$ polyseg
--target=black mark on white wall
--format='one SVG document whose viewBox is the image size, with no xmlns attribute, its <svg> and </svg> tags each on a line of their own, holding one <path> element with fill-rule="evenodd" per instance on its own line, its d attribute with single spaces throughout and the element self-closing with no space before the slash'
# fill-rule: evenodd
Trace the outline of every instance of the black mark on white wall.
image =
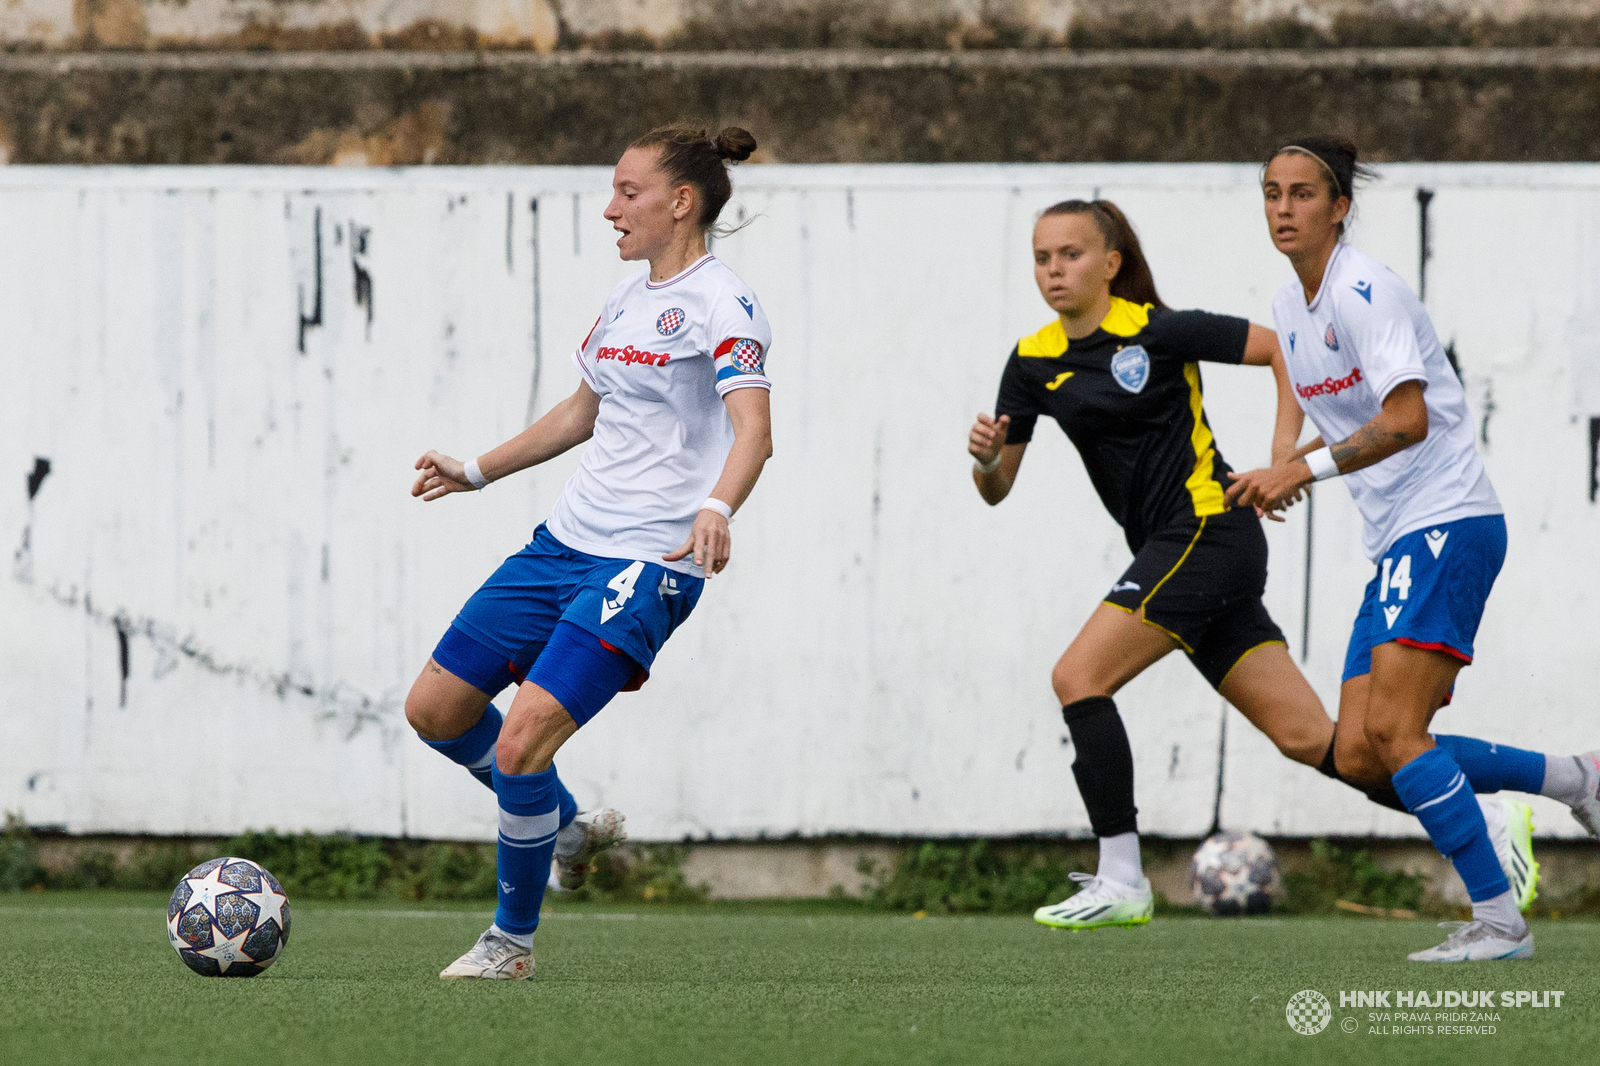
<svg viewBox="0 0 1600 1066">
<path fill-rule="evenodd" d="M 1492 378 L 1486 386 L 1480 430 L 1480 442 L 1486 449 L 1490 444 L 1490 422 L 1497 409 L 1493 389 Z"/>
<path fill-rule="evenodd" d="M 513 273 L 514 225 L 515 210 L 514 205 L 515 196 L 514 192 L 507 192 L 506 204 L 505 258 L 508 275 Z"/>
<path fill-rule="evenodd" d="M 303 284 L 299 287 L 298 298 L 299 323 L 298 340 L 298 349 L 301 354 L 306 354 L 306 333 L 309 328 L 323 325 L 323 284 L 322 261 L 321 211 L 318 206 L 314 211 L 313 256 L 313 288 L 312 307 L 309 316 L 306 310 L 306 292 Z"/>
<path fill-rule="evenodd" d="M 1302 649 L 1301 662 L 1305 663 L 1309 660 L 1310 646 L 1309 641 L 1312 609 L 1313 575 L 1314 504 L 1315 493 L 1312 487 L 1306 489 L 1306 534 L 1303 597 L 1302 636 Z"/>
<path fill-rule="evenodd" d="M 1459 381 L 1464 380 L 1454 338 L 1453 338 L 1445 348 L 1444 353 L 1451 367 Z"/>
<path fill-rule="evenodd" d="M 1590 418 L 1589 423 L 1589 499 L 1591 503 L 1595 503 L 1600 492 L 1600 416 Z"/>
<path fill-rule="evenodd" d="M 1429 209 L 1435 193 L 1431 190 L 1419 187 L 1416 192 L 1416 197 L 1419 207 L 1419 253 L 1418 298 L 1425 302 L 1427 287 L 1427 266 L 1432 257 Z"/>
<path fill-rule="evenodd" d="M 132 644 L 137 640 L 147 640 L 154 652 L 156 679 L 169 674 L 179 661 L 186 661 L 209 674 L 252 683 L 282 699 L 301 696 L 316 701 L 316 720 L 336 723 L 348 740 L 367 726 L 375 726 L 387 736 L 401 736 L 403 695 L 389 694 L 375 699 L 342 680 L 320 685 L 289 671 L 269 670 L 247 661 L 230 661 L 192 635 L 180 637 L 173 625 L 144 616 L 136 616 L 122 608 L 110 614 L 94 606 L 88 594 L 73 586 L 64 589 L 58 584 L 45 591 L 51 600 L 69 609 L 81 609 L 93 623 L 115 629 L 118 641 L 123 706 L 131 673 Z"/>
<path fill-rule="evenodd" d="M 350 241 L 351 261 L 354 278 L 354 299 L 357 306 L 366 309 L 366 339 L 370 341 L 374 309 L 373 279 L 367 265 L 371 228 L 350 221 Z"/>
<path fill-rule="evenodd" d="M 1227 737 L 1228 705 L 1225 700 L 1222 705 L 1220 723 L 1213 819 L 1207 834 L 1208 837 L 1220 831 L 1222 827 L 1220 818 L 1225 778 L 1225 761 Z"/>
<path fill-rule="evenodd" d="M 120 678 L 119 687 L 119 707 L 127 707 L 128 680 L 130 673 L 130 623 L 126 615 L 119 612 L 112 620 L 118 638 Z"/>
<path fill-rule="evenodd" d="M 33 559 L 31 541 L 31 531 L 34 518 L 34 501 L 51 469 L 51 461 L 43 457 L 35 457 L 33 469 L 26 475 L 28 517 L 23 529 L 20 545 L 14 553 L 13 575 L 15 579 L 26 584 L 31 584 L 33 577 Z"/>
<path fill-rule="evenodd" d="M 538 197 L 530 200 L 532 265 L 532 358 L 533 364 L 529 397 L 525 414 L 525 425 L 532 425 L 537 417 L 542 368 L 542 266 L 540 246 L 541 220 Z M 577 197 L 575 193 L 574 198 L 574 255 L 577 248 Z"/>
<path fill-rule="evenodd" d="M 45 479 L 51 471 L 51 461 L 44 457 L 35 457 L 33 470 L 27 476 L 27 492 L 29 501 L 33 500 L 38 493 Z"/>
</svg>

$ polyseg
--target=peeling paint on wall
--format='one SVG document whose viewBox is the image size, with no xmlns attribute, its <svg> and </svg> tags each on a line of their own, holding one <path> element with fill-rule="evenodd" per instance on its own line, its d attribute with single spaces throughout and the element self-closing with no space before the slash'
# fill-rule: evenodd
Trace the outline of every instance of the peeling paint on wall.
<svg viewBox="0 0 1600 1066">
<path fill-rule="evenodd" d="M 578 459 L 574 452 L 489 491 L 421 505 L 407 491 L 423 450 L 479 455 L 578 385 L 571 362 L 539 355 L 580 342 L 611 287 L 638 267 L 615 260 L 603 169 L 215 170 L 0 172 L 0 207 L 19 255 L 0 258 L 0 336 L 37 357 L 19 388 L 0 393 L 0 468 L 12 469 L 12 508 L 0 507 L 7 544 L 27 546 L 0 587 L 0 807 L 79 830 L 230 832 L 252 827 L 491 837 L 494 811 L 479 785 L 415 740 L 403 720 L 404 694 L 462 601 L 542 521 Z M 563 776 L 584 802 L 623 805 L 642 839 L 770 834 L 1084 832 L 1048 669 L 1126 562 L 1126 549 L 1060 433 L 1038 434 L 1025 477 L 1001 509 L 974 498 L 960 448 L 972 412 L 991 402 L 1003 354 L 1047 314 L 1034 288 L 1025 232 L 1006 220 L 1095 187 L 1127 207 L 1174 302 L 1262 319 L 1289 270 L 1260 234 L 1254 166 L 741 168 L 734 195 L 755 220 L 716 250 L 761 296 L 774 325 L 775 456 L 735 529 L 735 562 L 663 652 L 644 691 L 617 700 L 562 752 Z M 1600 575 L 1578 568 L 1553 592 L 1543 562 L 1593 542 L 1599 421 L 1588 403 L 1549 417 L 1594 329 L 1548 310 L 1584 300 L 1582 272 L 1531 267 L 1581 261 L 1600 241 L 1600 174 L 1575 167 L 1396 167 L 1367 189 L 1352 241 L 1402 271 L 1418 266 L 1417 186 L 1437 190 L 1428 301 L 1442 334 L 1461 338 L 1469 397 L 1494 384 L 1494 447 L 1485 460 L 1507 509 L 1513 547 L 1479 637 L 1484 653 L 1457 690 L 1451 728 L 1555 751 L 1590 742 L 1572 708 L 1600 669 L 1600 648 L 1561 613 L 1600 597 Z M 1416 825 L 1283 758 L 1255 730 L 1219 723 L 1216 696 L 1178 656 L 1120 692 L 1151 832 L 1193 835 L 1214 823 L 1292 833 L 1416 833 Z M 1370 576 L 1349 497 L 1332 484 L 1270 537 L 1269 608 L 1280 621 L 1313 614 L 1304 669 L 1326 704 L 1335 705 L 1351 601 Z M 1258 370 L 1207 369 L 1207 413 L 1231 462 L 1258 463 L 1270 442 L 1272 385 Z M 1538 226 L 1531 189 L 1562 198 L 1564 225 L 1486 265 L 1483 235 Z M 216 756 L 217 737 L 241 744 L 249 759 Z M 1503 706 L 1521 708 L 1515 734 L 1504 733 Z"/>
</svg>

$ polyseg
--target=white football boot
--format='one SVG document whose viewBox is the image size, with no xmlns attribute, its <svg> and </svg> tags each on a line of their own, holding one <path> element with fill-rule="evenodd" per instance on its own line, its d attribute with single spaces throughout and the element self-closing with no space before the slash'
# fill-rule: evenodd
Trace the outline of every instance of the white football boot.
<svg viewBox="0 0 1600 1066">
<path fill-rule="evenodd" d="M 1533 817 L 1532 807 L 1520 801 L 1495 795 L 1479 797 L 1491 841 L 1502 869 L 1506 876 L 1518 910 L 1526 912 L 1536 897 L 1541 865 L 1534 859 L 1532 839 Z"/>
<path fill-rule="evenodd" d="M 1038 908 L 1034 914 L 1035 922 L 1055 928 L 1078 930 L 1113 926 L 1130 927 L 1150 922 L 1153 911 L 1153 893 L 1148 879 L 1142 878 L 1139 886 L 1135 887 L 1087 874 L 1074 872 L 1069 875 L 1072 880 L 1084 885 L 1076 894 L 1057 904 Z"/>
<path fill-rule="evenodd" d="M 1593 837 L 1600 838 L 1600 750 L 1595 750 L 1574 757 L 1583 771 L 1585 779 L 1584 795 L 1582 800 L 1571 807 L 1572 816 Z"/>
<path fill-rule="evenodd" d="M 626 841 L 625 818 L 621 812 L 611 808 L 601 808 L 596 810 L 578 813 L 570 824 L 559 831 L 554 858 L 559 886 L 566 891 L 582 887 L 591 869 L 592 861 L 600 852 Z M 570 843 L 572 835 L 578 837 L 577 843 Z"/>
<path fill-rule="evenodd" d="M 533 977 L 535 972 L 535 960 L 531 950 L 521 947 L 492 928 L 482 934 L 473 948 L 441 972 L 439 978 L 447 980 L 469 978 L 508 980 L 523 980 Z"/>
<path fill-rule="evenodd" d="M 1409 954 L 1408 960 L 1418 962 L 1461 962 L 1524 959 L 1531 958 L 1534 953 L 1532 930 L 1525 925 L 1525 933 L 1518 939 L 1481 921 L 1441 922 L 1439 927 L 1454 929 L 1446 941 L 1436 947 Z"/>
</svg>

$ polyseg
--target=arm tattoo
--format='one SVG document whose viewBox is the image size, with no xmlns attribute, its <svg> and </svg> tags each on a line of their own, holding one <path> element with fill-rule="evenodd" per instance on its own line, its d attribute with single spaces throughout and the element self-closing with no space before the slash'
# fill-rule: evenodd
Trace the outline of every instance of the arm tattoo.
<svg viewBox="0 0 1600 1066">
<path fill-rule="evenodd" d="M 1331 455 L 1342 472 L 1351 472 L 1345 468 L 1347 463 L 1355 463 L 1357 469 L 1374 464 L 1414 443 L 1409 432 L 1390 430 L 1381 424 L 1384 415 L 1380 414 L 1360 428 L 1346 440 L 1331 446 Z"/>
</svg>

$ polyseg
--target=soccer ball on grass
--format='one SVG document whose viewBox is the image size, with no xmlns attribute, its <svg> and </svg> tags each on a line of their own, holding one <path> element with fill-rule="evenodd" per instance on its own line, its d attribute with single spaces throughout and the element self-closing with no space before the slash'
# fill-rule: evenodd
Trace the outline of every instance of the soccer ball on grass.
<svg viewBox="0 0 1600 1066">
<path fill-rule="evenodd" d="M 1221 916 L 1267 913 L 1282 887 L 1278 863 L 1270 846 L 1256 834 L 1225 831 L 1214 834 L 1201 844 L 1191 863 L 1191 882 L 1196 902 L 1211 915 Z"/>
<path fill-rule="evenodd" d="M 169 941 L 187 967 L 204 976 L 247 977 L 261 973 L 277 959 L 289 937 L 290 909 L 283 888 L 270 872 L 250 860 L 223 856 L 198 865 L 180 880 L 170 898 L 167 925 Z"/>
</svg>

